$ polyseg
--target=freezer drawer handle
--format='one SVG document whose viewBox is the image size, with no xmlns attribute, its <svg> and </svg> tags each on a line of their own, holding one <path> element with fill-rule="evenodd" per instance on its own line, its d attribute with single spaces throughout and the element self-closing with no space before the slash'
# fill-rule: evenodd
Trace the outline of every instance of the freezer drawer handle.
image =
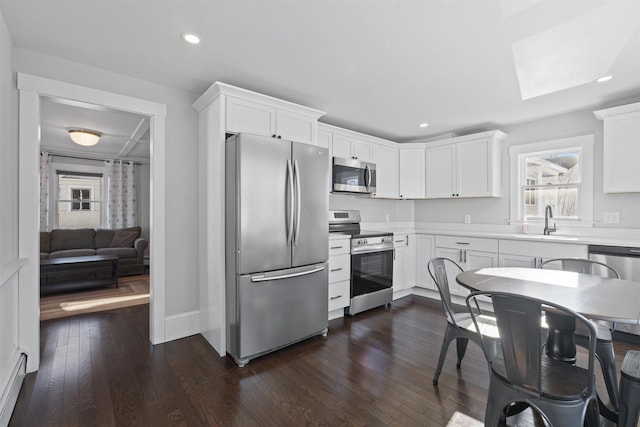
<svg viewBox="0 0 640 427">
<path fill-rule="evenodd" d="M 258 282 L 278 280 L 285 279 L 302 276 L 312 274 L 323 270 L 325 269 L 324 265 L 311 270 L 295 273 L 278 276 L 268 277 L 263 276 L 265 275 L 254 276 L 250 277 L 252 282 Z"/>
</svg>

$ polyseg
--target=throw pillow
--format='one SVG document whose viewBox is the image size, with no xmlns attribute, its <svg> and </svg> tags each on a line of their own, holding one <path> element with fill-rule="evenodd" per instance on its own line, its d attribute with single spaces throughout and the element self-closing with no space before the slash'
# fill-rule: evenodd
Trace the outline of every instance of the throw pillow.
<svg viewBox="0 0 640 427">
<path fill-rule="evenodd" d="M 140 234 L 138 231 L 124 230 L 117 230 L 114 235 L 113 239 L 111 242 L 110 247 L 134 247 L 134 241 L 138 238 Z"/>
</svg>

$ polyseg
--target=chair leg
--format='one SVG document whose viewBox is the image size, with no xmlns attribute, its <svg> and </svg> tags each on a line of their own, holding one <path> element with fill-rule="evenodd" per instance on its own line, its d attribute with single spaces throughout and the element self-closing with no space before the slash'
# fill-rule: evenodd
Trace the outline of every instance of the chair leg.
<svg viewBox="0 0 640 427">
<path fill-rule="evenodd" d="M 456 341 L 457 349 L 457 354 L 458 358 L 456 368 L 460 370 L 462 360 L 466 352 L 466 350 L 468 343 L 468 338 L 458 337 Z"/>
<path fill-rule="evenodd" d="M 437 385 L 440 374 L 442 370 L 448 348 L 452 340 L 456 337 L 452 328 L 448 323 L 447 327 L 441 348 L 438 364 L 434 376 L 433 381 L 433 385 Z"/>
<path fill-rule="evenodd" d="M 615 360 L 615 356 L 612 342 L 608 341 L 596 340 L 596 357 L 600 363 L 603 375 L 603 377 L 610 400 L 614 410 L 617 411 L 619 406 L 619 397 L 617 373 Z"/>
</svg>

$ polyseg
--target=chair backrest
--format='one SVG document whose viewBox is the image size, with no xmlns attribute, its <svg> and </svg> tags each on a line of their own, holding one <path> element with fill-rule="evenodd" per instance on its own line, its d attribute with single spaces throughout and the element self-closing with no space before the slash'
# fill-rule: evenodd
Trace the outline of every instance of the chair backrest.
<svg viewBox="0 0 640 427">
<path fill-rule="evenodd" d="M 542 262 L 539 266 L 539 268 L 546 269 L 561 269 L 561 270 L 594 275 L 610 278 L 614 278 L 618 279 L 620 277 L 617 271 L 612 267 L 604 263 L 589 259 L 579 258 L 555 258 Z"/>
<path fill-rule="evenodd" d="M 477 320 L 477 316 L 471 307 L 476 304 L 478 298 L 489 299 L 493 305 L 499 334 L 501 351 L 498 351 L 490 362 L 492 371 L 517 388 L 533 394 L 561 398 L 561 393 L 553 390 L 543 389 L 542 365 L 549 362 L 543 351 L 547 331 L 543 321 L 544 314 L 549 311 L 573 318 L 578 328 L 584 326 L 588 332 L 589 338 L 588 375 L 578 379 L 590 395 L 594 385 L 594 370 L 596 333 L 593 325 L 583 316 L 557 304 L 515 294 L 499 292 L 475 292 L 468 296 L 467 303 L 484 347 L 489 344 L 489 337 L 484 334 Z M 565 362 L 555 361 L 561 368 Z"/>
<path fill-rule="evenodd" d="M 428 271 L 436 286 L 439 292 L 444 311 L 448 321 L 456 326 L 455 316 L 454 318 L 455 311 L 452 306 L 451 294 L 448 280 L 447 269 L 456 275 L 464 270 L 454 261 L 448 258 L 438 257 L 428 261 Z"/>
</svg>

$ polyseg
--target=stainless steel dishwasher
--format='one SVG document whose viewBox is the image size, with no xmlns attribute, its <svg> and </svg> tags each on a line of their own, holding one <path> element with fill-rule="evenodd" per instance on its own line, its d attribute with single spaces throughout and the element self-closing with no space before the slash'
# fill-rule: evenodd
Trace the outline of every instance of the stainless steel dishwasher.
<svg viewBox="0 0 640 427">
<path fill-rule="evenodd" d="M 619 274 L 621 279 L 638 282 L 638 286 L 640 286 L 640 247 L 603 246 L 601 245 L 589 245 L 589 258 L 596 261 L 602 262 L 614 268 Z M 624 324 L 616 324 L 616 330 L 633 334 L 640 335 L 640 326 Z"/>
</svg>

